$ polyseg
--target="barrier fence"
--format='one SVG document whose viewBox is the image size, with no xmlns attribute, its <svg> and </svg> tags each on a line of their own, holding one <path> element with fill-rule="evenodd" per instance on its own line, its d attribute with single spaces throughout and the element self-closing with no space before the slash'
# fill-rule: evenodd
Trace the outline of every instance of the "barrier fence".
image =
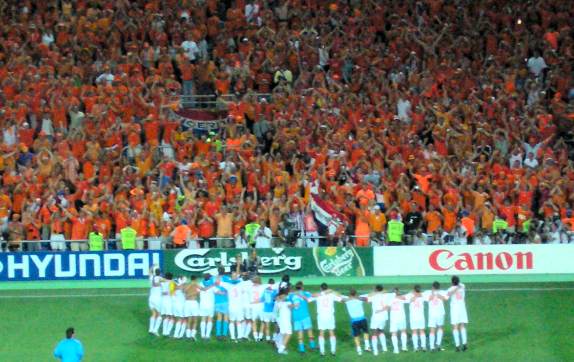
<svg viewBox="0 0 574 362">
<path fill-rule="evenodd" d="M 36 252 L 0 253 L 0 281 L 75 280 L 120 279 L 146 279 L 151 266 L 155 265 L 176 275 L 200 275 L 206 273 L 217 273 L 220 267 L 226 272 L 236 270 L 237 261 L 248 266 L 254 259 L 258 275 L 278 277 L 285 274 L 297 277 L 349 277 L 376 276 L 380 277 L 401 276 L 492 275 L 513 274 L 522 275 L 545 274 L 574 274 L 574 244 L 522 244 L 524 245 L 411 246 L 355 248 L 351 246 L 334 247 L 243 249 L 220 248 L 149 250 L 123 250 L 64 252 L 45 251 Z M 251 255 L 256 251 L 256 259 Z"/>
</svg>

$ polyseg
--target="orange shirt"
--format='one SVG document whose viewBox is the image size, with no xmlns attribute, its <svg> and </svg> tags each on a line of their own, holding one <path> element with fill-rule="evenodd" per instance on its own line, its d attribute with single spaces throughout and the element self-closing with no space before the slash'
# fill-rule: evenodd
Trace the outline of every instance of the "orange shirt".
<svg viewBox="0 0 574 362">
<path fill-rule="evenodd" d="M 427 223 L 427 231 L 428 233 L 432 233 L 434 232 L 441 226 L 442 222 L 439 212 L 435 211 L 429 211 L 425 216 L 425 220 Z"/>
<path fill-rule="evenodd" d="M 191 230 L 189 226 L 182 224 L 181 224 L 174 229 L 174 233 L 173 240 L 174 244 L 179 245 L 185 245 L 188 235 L 192 234 L 191 233 Z"/>
<path fill-rule="evenodd" d="M 89 221 L 87 218 L 79 218 L 75 217 L 71 219 L 72 223 L 71 234 L 71 240 L 83 240 L 87 239 L 88 235 Z"/>
</svg>

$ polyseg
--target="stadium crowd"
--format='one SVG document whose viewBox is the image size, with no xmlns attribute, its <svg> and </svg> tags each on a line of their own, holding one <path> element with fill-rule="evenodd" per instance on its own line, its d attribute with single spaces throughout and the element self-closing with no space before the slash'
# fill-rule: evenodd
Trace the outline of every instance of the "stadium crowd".
<svg viewBox="0 0 574 362">
<path fill-rule="evenodd" d="M 181 248 L 191 239 L 222 238 L 206 244 L 231 247 L 248 224 L 260 225 L 247 242 L 279 236 L 278 242 L 297 245 L 332 244 L 346 240 L 362 247 L 374 242 L 451 243 L 568 242 L 574 224 L 573 107 L 574 9 L 568 1 L 428 0 L 413 1 L 225 0 L 104 0 L 54 1 L 7 0 L 0 3 L 0 91 L 1 153 L 0 228 L 12 251 L 22 248 L 21 240 L 58 240 L 52 244 L 26 244 L 25 249 L 62 248 L 61 240 L 83 240 L 96 230 L 104 239 L 118 237 L 124 229 L 137 235 L 136 248 L 147 247 L 142 239 L 159 238 Z M 184 130 L 172 113 L 180 107 L 179 95 L 226 95 L 229 118 L 210 134 Z M 310 205 L 316 196 L 344 215 L 338 228 L 319 223 Z M 73 251 L 86 246 L 72 243 Z"/>
</svg>

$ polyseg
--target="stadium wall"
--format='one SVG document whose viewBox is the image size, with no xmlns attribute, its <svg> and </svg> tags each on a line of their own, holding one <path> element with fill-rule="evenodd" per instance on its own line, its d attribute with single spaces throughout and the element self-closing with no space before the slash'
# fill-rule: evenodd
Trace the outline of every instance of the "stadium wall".
<svg viewBox="0 0 574 362">
<path fill-rule="evenodd" d="M 574 280 L 574 244 L 544 245 L 403 246 L 364 248 L 342 247 L 314 248 L 277 248 L 257 250 L 260 263 L 259 273 L 264 276 L 274 277 L 285 274 L 310 280 L 356 280 L 363 279 L 407 280 L 411 277 L 428 278 L 457 274 L 486 281 L 502 281 L 504 277 L 509 281 L 536 280 L 559 281 Z M 170 271 L 177 275 L 214 273 L 222 266 L 227 272 L 235 270 L 235 257 L 239 254 L 245 260 L 250 254 L 250 249 L 181 249 L 177 250 L 137 251 L 70 252 L 0 253 L 0 282 L 43 281 L 111 281 L 128 280 L 123 286 L 141 287 L 145 285 L 135 281 L 147 278 L 149 268 L 153 265 L 160 265 L 164 271 Z"/>
</svg>

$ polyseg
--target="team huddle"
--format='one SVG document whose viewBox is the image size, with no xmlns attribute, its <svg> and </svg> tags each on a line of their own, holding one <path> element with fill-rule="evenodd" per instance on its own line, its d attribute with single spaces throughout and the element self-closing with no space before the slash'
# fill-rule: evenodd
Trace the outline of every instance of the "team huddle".
<svg viewBox="0 0 574 362">
<path fill-rule="evenodd" d="M 264 285 L 259 277 L 235 272 L 226 276 L 222 269 L 217 277 L 206 273 L 202 279 L 181 277 L 174 279 L 170 272 L 163 276 L 157 267 L 150 272 L 150 285 L 149 306 L 152 313 L 149 324 L 149 333 L 158 336 L 162 335 L 168 337 L 197 339 L 198 324 L 201 339 L 211 339 L 214 323 L 216 339 L 229 339 L 234 342 L 249 340 L 274 342 L 279 354 L 287 354 L 288 343 L 293 333 L 298 337 L 298 352 L 305 353 L 305 335 L 309 341 L 309 349 L 317 349 L 309 305 L 316 302 L 317 341 L 320 354 L 325 355 L 326 338 L 328 338 L 331 355 L 335 355 L 337 342 L 335 331 L 335 302 L 344 303 L 351 321 L 351 330 L 358 355 L 363 354 L 362 339 L 365 351 L 378 355 L 380 351 L 387 352 L 386 326 L 388 321 L 393 352 L 408 351 L 407 325 L 410 327 L 413 351 L 442 351 L 443 328 L 446 312 L 444 303 L 450 301 L 450 319 L 456 351 L 465 351 L 467 347 L 466 326 L 468 319 L 465 302 L 465 287 L 456 276 L 452 277 L 452 285 L 446 290 L 441 290 L 439 282 L 433 282 L 431 290 L 422 291 L 418 284 L 409 293 L 401 294 L 397 288 L 387 292 L 382 285 L 377 285 L 372 292 L 360 295 L 352 288 L 347 295 L 343 295 L 322 284 L 318 293 L 306 291 L 302 282 L 291 285 L 288 276 L 284 276 L 278 284 L 271 278 Z M 371 303 L 372 315 L 368 324 L 364 308 L 365 303 Z M 424 302 L 428 304 L 428 318 L 425 318 Z M 404 305 L 409 307 L 408 321 Z M 429 330 L 427 344 L 427 326 Z"/>
</svg>

